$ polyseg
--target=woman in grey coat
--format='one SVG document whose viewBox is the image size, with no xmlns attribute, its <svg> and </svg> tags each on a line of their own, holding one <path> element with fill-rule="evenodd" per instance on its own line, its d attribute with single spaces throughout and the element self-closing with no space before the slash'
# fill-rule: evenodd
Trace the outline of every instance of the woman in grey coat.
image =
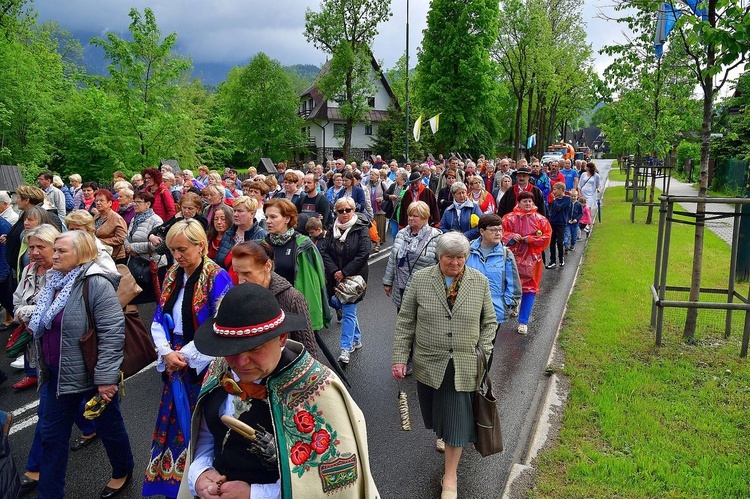
<svg viewBox="0 0 750 499">
<path fill-rule="evenodd" d="M 46 283 L 37 299 L 37 307 L 28 325 L 36 344 L 45 407 L 41 419 L 42 455 L 38 493 L 39 498 L 62 498 L 64 493 L 71 429 L 82 400 L 98 395 L 108 404 L 94 421 L 112 467 L 112 477 L 99 496 L 111 497 L 125 487 L 132 476 L 134 463 L 127 432 L 120 412 L 118 392 L 119 371 L 125 338 L 124 316 L 115 291 L 117 276 L 105 273 L 94 261 L 98 255 L 94 238 L 84 231 L 69 231 L 57 237 L 54 244 L 53 267 L 46 277 Z M 96 329 L 98 341 L 98 355 L 93 377 L 88 372 L 79 340 L 90 327 L 83 287 L 87 287 L 88 307 Z"/>
<path fill-rule="evenodd" d="M 155 261 L 159 269 L 158 277 L 161 282 L 166 272 L 167 262 L 166 256 L 155 254 L 156 245 L 149 241 L 149 235 L 152 230 L 162 225 L 163 221 L 153 210 L 154 195 L 146 189 L 134 194 L 135 215 L 129 225 L 127 237 L 124 244 L 128 258 L 139 258 L 150 264 L 151 259 Z M 145 289 L 133 300 L 132 305 L 157 301 L 152 285 L 149 289 Z"/>
</svg>

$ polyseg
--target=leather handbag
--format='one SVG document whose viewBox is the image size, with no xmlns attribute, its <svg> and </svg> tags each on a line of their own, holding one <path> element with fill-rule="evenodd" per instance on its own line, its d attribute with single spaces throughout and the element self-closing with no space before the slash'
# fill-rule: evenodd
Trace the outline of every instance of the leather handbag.
<svg viewBox="0 0 750 499">
<path fill-rule="evenodd" d="M 125 313 L 125 340 L 123 348 L 123 359 L 120 369 L 125 379 L 135 374 L 153 362 L 157 359 L 157 353 L 151 336 L 145 327 L 137 312 Z M 87 279 L 83 287 L 83 296 L 89 324 L 89 328 L 79 340 L 87 370 L 93 379 L 98 356 L 98 336 L 89 304 Z"/>
<path fill-rule="evenodd" d="M 488 375 L 486 356 L 480 345 L 476 347 L 478 375 L 482 377 L 478 391 L 474 393 L 473 409 L 477 439 L 475 443 L 476 450 L 484 457 L 501 452 L 503 447 L 500 423 L 497 407 L 497 400 L 492 392 L 491 380 Z"/>
<path fill-rule="evenodd" d="M 143 290 L 138 284 L 127 266 L 119 263 L 116 267 L 121 276 L 117 292 L 118 299 L 121 307 L 124 307 L 132 302 Z"/>
<path fill-rule="evenodd" d="M 150 261 L 135 255 L 130 255 L 127 261 L 127 266 L 139 286 L 144 290 L 153 289 L 153 279 L 150 268 Z"/>
</svg>

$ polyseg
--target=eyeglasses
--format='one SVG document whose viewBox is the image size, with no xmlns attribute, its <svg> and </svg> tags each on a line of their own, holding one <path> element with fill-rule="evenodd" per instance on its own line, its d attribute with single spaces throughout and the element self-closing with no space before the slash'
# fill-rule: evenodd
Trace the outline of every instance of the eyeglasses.
<svg viewBox="0 0 750 499">
<path fill-rule="evenodd" d="M 351 209 L 353 208 L 346 208 L 344 209 L 340 209 L 336 210 L 336 213 L 339 214 L 350 213 L 355 210 Z"/>
<path fill-rule="evenodd" d="M 496 234 L 502 233 L 503 231 L 502 227 L 489 227 L 485 229 L 483 229 L 487 232 L 493 233 Z"/>
<path fill-rule="evenodd" d="M 146 201 L 139 199 L 132 201 L 136 204 L 145 204 L 146 202 Z"/>
</svg>

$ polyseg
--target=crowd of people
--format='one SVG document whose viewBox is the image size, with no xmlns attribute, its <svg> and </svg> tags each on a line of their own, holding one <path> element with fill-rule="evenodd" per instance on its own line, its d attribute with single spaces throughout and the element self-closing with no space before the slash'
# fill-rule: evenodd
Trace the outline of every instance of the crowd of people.
<svg viewBox="0 0 750 499">
<path fill-rule="evenodd" d="M 484 354 L 490 365 L 498 323 L 518 315 L 518 334 L 525 334 L 544 268 L 562 267 L 581 235 L 588 235 L 601 186 L 595 164 L 562 160 L 543 165 L 537 160 L 484 159 L 400 165 L 378 161 L 347 164 L 343 159 L 292 169 L 280 162 L 275 173 L 260 174 L 251 166 L 244 181 L 234 169 L 219 173 L 201 165 L 197 175 L 169 167 L 147 168 L 129 179 L 115 171 L 111 190 L 71 174 L 68 186 L 49 171 L 38 175 L 38 186 L 18 186 L 15 210 L 7 193 L 0 191 L 0 305 L 8 312 L 0 330 L 28 332 L 22 355 L 11 365 L 24 371 L 12 388 L 22 390 L 40 385 L 39 422 L 21 481 L 22 491 L 37 490 L 39 497 L 63 497 L 67 455 L 101 438 L 113 472 L 100 497 L 114 497 L 137 475 L 118 403 L 118 373 L 125 336 L 125 313 L 144 303 L 157 303 L 151 330 L 163 383 L 148 467 L 143 478 L 142 495 L 214 497 L 244 487 L 276 497 L 283 486 L 310 486 L 304 470 L 334 461 L 358 475 L 332 474 L 322 486 L 358 497 L 376 496 L 367 463 L 364 417 L 343 388 L 324 397 L 332 408 L 345 408 L 345 415 L 329 413 L 301 423 L 304 404 L 288 415 L 261 409 L 252 400 L 295 396 L 281 381 L 299 383 L 340 383 L 324 364 L 315 333 L 329 326 L 334 313 L 341 323 L 338 363 L 345 366 L 363 344 L 363 329 L 356 312 L 365 298 L 369 257 L 392 240 L 382 284 L 398 310 L 391 371 L 396 380 L 414 374 L 424 423 L 437 433 L 437 449 L 445 453 L 443 497 L 456 497 L 458 464 L 463 446 L 475 440 L 471 400 L 481 378 L 475 358 Z M 223 424 L 225 416 L 269 439 L 276 437 L 275 456 L 261 446 L 250 446 Z M 88 327 L 96 327 L 100 340 L 96 369 L 87 371 L 78 342 Z M 143 291 L 126 304 L 116 294 L 122 271 L 126 265 Z M 286 379 L 286 367 L 300 364 L 319 372 L 312 378 Z M 83 417 L 87 401 L 98 395 L 106 405 L 92 421 Z M 329 425 L 347 425 L 350 441 L 330 442 Z M 317 430 L 308 444 L 299 440 L 311 424 Z M 248 465 L 237 465 L 234 458 L 252 452 Z M 81 433 L 71 441 L 73 422 Z M 264 300 L 255 310 L 250 300 Z"/>
</svg>

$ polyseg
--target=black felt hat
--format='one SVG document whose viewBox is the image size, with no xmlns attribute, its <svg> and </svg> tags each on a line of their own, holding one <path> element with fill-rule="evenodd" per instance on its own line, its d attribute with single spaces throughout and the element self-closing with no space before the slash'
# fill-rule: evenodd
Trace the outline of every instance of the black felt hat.
<svg viewBox="0 0 750 499">
<path fill-rule="evenodd" d="M 273 293 L 269 290 L 256 284 L 246 283 L 230 289 L 221 301 L 216 316 L 204 322 L 196 331 L 194 338 L 196 348 L 205 355 L 220 357 L 235 355 L 253 349 L 286 332 L 304 330 L 306 326 L 305 318 L 297 314 L 286 313 L 281 310 Z"/>
</svg>

